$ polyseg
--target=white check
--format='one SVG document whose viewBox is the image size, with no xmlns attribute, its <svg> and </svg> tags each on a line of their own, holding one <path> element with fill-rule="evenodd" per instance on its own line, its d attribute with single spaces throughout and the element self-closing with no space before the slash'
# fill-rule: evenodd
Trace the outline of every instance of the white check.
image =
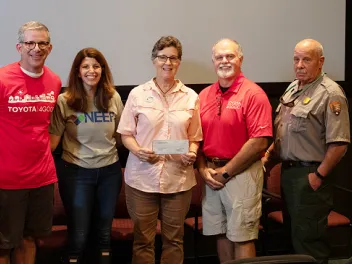
<svg viewBox="0 0 352 264">
<path fill-rule="evenodd" d="M 189 147 L 189 141 L 187 140 L 154 140 L 152 144 L 153 151 L 157 154 L 183 154 L 188 153 Z"/>
</svg>

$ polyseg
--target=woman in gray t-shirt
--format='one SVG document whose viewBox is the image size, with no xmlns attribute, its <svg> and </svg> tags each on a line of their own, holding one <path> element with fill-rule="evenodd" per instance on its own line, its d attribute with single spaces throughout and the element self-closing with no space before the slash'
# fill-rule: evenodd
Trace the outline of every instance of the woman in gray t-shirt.
<svg viewBox="0 0 352 264">
<path fill-rule="evenodd" d="M 121 188 L 122 174 L 116 144 L 121 138 L 116 132 L 117 127 L 123 108 L 120 96 L 114 89 L 112 75 L 106 60 L 101 52 L 93 48 L 85 48 L 78 52 L 73 62 L 69 77 L 68 86 L 64 93 L 59 95 L 58 101 L 52 115 L 49 131 L 52 151 L 56 148 L 62 138 L 62 158 L 57 164 L 57 171 L 60 193 L 68 219 L 68 240 L 67 259 L 69 263 L 74 262 L 79 263 L 86 244 L 90 230 L 94 230 L 96 239 L 96 246 L 99 251 L 99 260 L 94 263 L 110 263 L 110 235 L 116 200 Z"/>
</svg>

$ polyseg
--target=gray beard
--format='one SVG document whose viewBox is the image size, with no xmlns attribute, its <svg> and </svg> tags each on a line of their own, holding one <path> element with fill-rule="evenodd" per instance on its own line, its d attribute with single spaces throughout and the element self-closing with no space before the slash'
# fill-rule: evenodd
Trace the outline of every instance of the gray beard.
<svg viewBox="0 0 352 264">
<path fill-rule="evenodd" d="M 230 69 L 232 70 L 219 70 L 217 71 L 217 75 L 221 78 L 228 78 L 234 75 L 235 71 L 234 73 L 234 69 Z"/>
</svg>

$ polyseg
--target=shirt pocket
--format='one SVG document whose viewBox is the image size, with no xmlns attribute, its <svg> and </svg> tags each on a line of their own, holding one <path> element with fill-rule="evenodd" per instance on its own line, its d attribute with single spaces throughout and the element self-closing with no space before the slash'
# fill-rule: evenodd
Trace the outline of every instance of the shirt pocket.
<svg viewBox="0 0 352 264">
<path fill-rule="evenodd" d="M 164 112 L 163 106 L 154 102 L 152 103 L 144 102 L 140 104 L 139 104 L 137 109 L 137 113 L 136 118 L 137 116 L 138 121 L 144 122 L 148 122 L 153 124 L 159 120 L 160 122 L 160 119 L 162 116 Z"/>
<path fill-rule="evenodd" d="M 170 113 L 172 114 L 174 118 L 173 122 L 175 122 L 175 124 L 184 125 L 186 126 L 187 128 L 192 118 L 193 114 L 195 110 L 194 107 L 185 107 L 183 108 L 178 108 L 170 109 Z"/>
<path fill-rule="evenodd" d="M 307 122 L 309 113 L 311 109 L 309 108 L 296 107 L 292 109 L 290 117 L 289 131 L 292 132 L 303 132 L 307 130 Z"/>
</svg>

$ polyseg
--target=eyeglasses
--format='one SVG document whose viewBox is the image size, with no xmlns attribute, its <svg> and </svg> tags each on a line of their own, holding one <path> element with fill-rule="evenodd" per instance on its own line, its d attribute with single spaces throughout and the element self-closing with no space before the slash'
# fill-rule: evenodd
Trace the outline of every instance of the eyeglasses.
<svg viewBox="0 0 352 264">
<path fill-rule="evenodd" d="M 156 56 L 160 62 L 165 62 L 163 63 L 167 62 L 168 58 L 169 59 L 171 63 L 177 63 L 179 60 L 179 58 L 175 56 L 169 56 L 171 57 L 164 55 L 160 55 Z"/>
<path fill-rule="evenodd" d="M 19 43 L 23 44 L 26 49 L 30 50 L 35 49 L 36 45 L 38 45 L 39 49 L 43 50 L 49 47 L 50 43 L 51 42 L 40 42 L 28 41 L 24 41 L 26 42 L 21 42 Z"/>
<path fill-rule="evenodd" d="M 294 107 L 295 103 L 294 103 L 296 99 L 300 96 L 300 94 L 298 95 L 291 100 L 292 101 L 286 102 L 284 101 L 283 98 L 284 95 L 281 96 L 280 99 L 279 98 L 281 104 L 285 106 L 290 108 Z"/>
<path fill-rule="evenodd" d="M 231 61 L 236 58 L 236 55 L 234 54 L 228 54 L 224 55 L 221 55 L 215 56 L 215 60 L 218 62 L 219 62 L 223 61 L 223 58 L 226 58 L 226 61 Z"/>
<path fill-rule="evenodd" d="M 217 103 L 218 112 L 217 115 L 220 116 L 221 116 L 222 104 L 222 96 L 218 96 L 216 97 Z"/>
</svg>

